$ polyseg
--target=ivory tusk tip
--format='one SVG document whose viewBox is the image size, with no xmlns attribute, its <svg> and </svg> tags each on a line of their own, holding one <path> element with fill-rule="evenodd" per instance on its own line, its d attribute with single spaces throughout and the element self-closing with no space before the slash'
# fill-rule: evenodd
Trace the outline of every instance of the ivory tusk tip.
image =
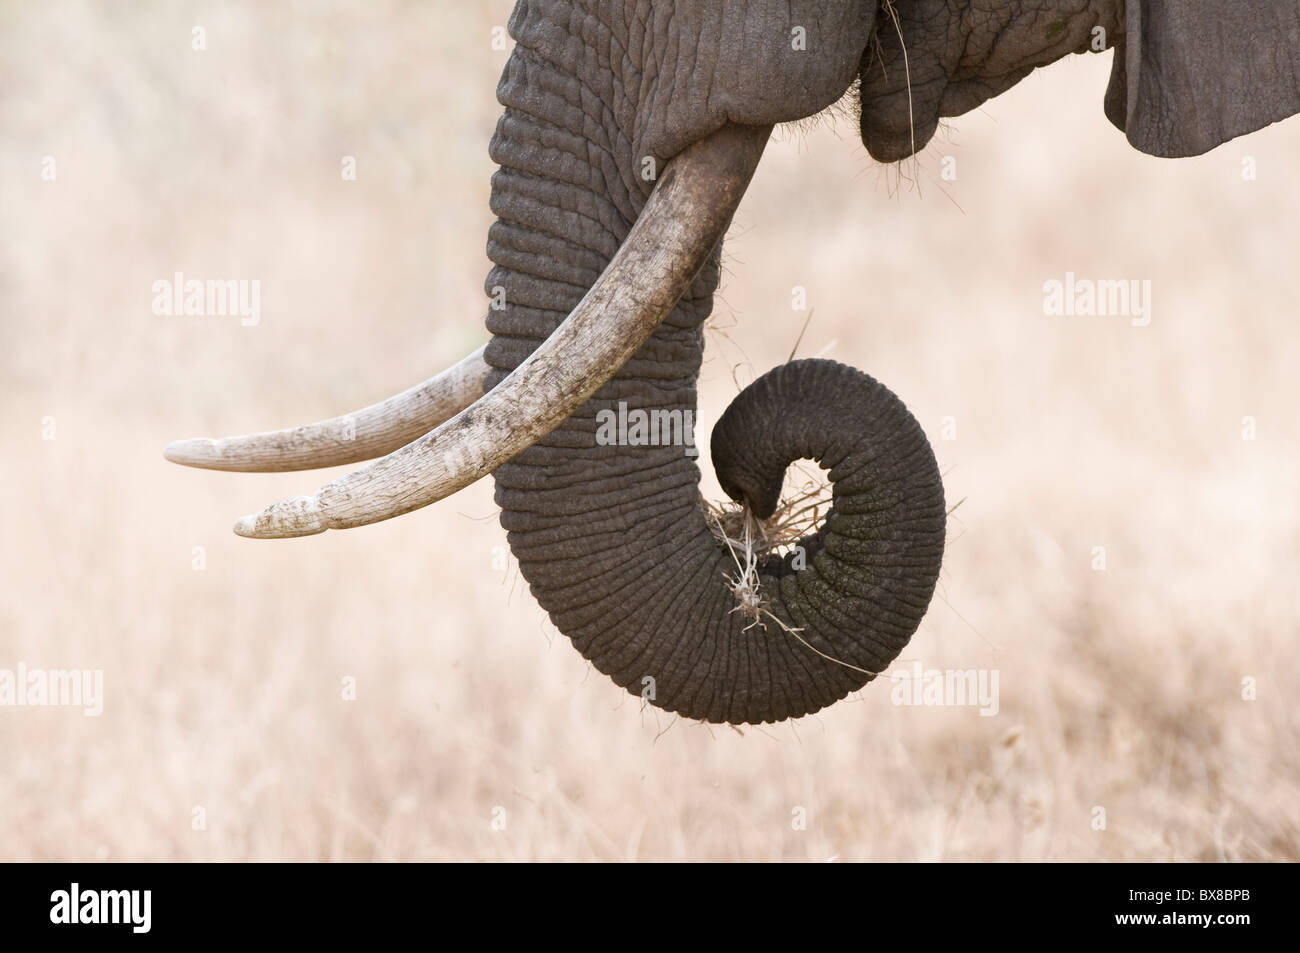
<svg viewBox="0 0 1300 953">
<path fill-rule="evenodd" d="M 171 442 L 164 449 L 164 456 L 168 461 L 186 466 L 201 467 L 209 465 L 215 458 L 216 441 L 209 438 L 190 438 Z"/>
<path fill-rule="evenodd" d="M 234 523 L 233 530 L 236 535 L 246 538 L 260 538 L 256 530 L 256 522 L 257 516 L 254 514 L 240 517 Z"/>
<path fill-rule="evenodd" d="M 244 538 L 267 539 L 293 538 L 319 534 L 329 529 L 317 497 L 299 496 L 270 505 L 257 513 L 242 517 L 235 522 L 233 529 L 236 534 Z"/>
</svg>

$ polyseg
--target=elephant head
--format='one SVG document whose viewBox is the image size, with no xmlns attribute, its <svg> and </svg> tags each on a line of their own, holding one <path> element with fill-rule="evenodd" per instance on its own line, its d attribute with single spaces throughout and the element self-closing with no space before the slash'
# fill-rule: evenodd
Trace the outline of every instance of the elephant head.
<svg viewBox="0 0 1300 953">
<path fill-rule="evenodd" d="M 508 25 L 516 43 L 497 89 L 503 111 L 490 146 L 494 162 L 487 345 L 455 367 L 395 397 L 346 417 L 285 431 L 172 444 L 166 455 L 177 463 L 231 470 L 302 470 L 389 455 L 311 495 L 278 503 L 236 523 L 236 533 L 256 537 L 299 536 L 386 519 L 432 502 L 491 472 L 509 542 L 535 597 L 582 654 L 618 684 L 668 710 L 710 721 L 762 723 L 814 712 L 864 685 L 894 659 L 915 632 L 932 596 L 943 555 L 946 516 L 941 478 L 925 434 L 897 397 L 870 376 L 831 361 L 795 361 L 772 370 L 741 393 L 714 428 L 711 450 L 721 485 L 754 522 L 771 516 L 789 463 L 813 458 L 829 471 L 834 501 L 823 523 L 787 555 L 767 554 L 745 568 L 758 586 L 738 586 L 735 551 L 711 527 L 700 499 L 690 424 L 723 235 L 775 124 L 814 115 L 860 84 L 862 141 L 877 159 L 894 160 L 924 147 L 942 117 L 965 112 L 1066 53 L 1117 48 L 1106 112 L 1140 151 L 1166 156 L 1194 154 L 1300 110 L 1300 14 L 1293 3 L 1240 0 L 1227 12 L 1210 0 L 704 0 L 520 0 Z M 612 414 L 681 421 L 678 442 L 601 438 Z"/>
<path fill-rule="evenodd" d="M 1111 79 L 1105 98 L 1106 115 L 1139 151 L 1159 157 L 1190 157 L 1300 111 L 1300 13 L 1295 4 L 1270 0 L 1241 0 L 1230 5 L 1205 0 L 894 0 L 877 34 L 877 43 L 861 63 L 861 134 L 872 157 L 887 162 L 910 155 L 929 141 L 940 119 L 965 113 L 1020 81 L 1034 69 L 1072 53 L 1098 52 L 1115 47 Z"/>
</svg>

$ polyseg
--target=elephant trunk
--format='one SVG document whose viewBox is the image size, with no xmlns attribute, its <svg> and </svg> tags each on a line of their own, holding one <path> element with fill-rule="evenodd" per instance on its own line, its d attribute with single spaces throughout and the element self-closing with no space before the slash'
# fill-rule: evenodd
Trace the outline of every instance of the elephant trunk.
<svg viewBox="0 0 1300 953">
<path fill-rule="evenodd" d="M 737 608 L 734 554 L 711 532 L 701 505 L 693 439 L 667 445 L 607 431 L 609 420 L 650 419 L 693 425 L 705 322 L 717 284 L 719 250 L 715 250 L 679 302 L 623 367 L 559 426 L 495 471 L 497 500 L 513 551 L 537 601 L 586 658 L 620 685 L 667 710 L 713 722 L 758 723 L 808 714 L 859 688 L 896 657 L 918 625 L 932 594 L 942 554 L 945 521 L 942 487 L 932 453 L 919 427 L 897 398 L 868 376 L 829 361 L 799 361 L 767 374 L 738 397 L 715 430 L 712 449 L 722 486 L 760 517 L 771 514 L 787 463 L 808 456 L 829 466 L 835 500 L 823 528 L 802 542 L 806 567 L 798 570 L 795 560 L 770 558 L 759 567 L 760 627 Z M 489 313 L 484 388 L 489 391 L 551 335 L 601 274 L 638 217 L 655 182 L 642 176 L 632 129 L 610 119 L 621 106 L 526 49 L 516 48 L 497 92 L 506 109 L 492 140 L 491 155 L 501 168 L 493 179 L 488 292 L 505 306 Z"/>
</svg>

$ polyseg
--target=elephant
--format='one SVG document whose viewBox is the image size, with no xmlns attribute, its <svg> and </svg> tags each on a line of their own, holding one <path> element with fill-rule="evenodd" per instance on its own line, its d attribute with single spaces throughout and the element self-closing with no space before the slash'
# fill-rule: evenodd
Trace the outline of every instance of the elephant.
<svg viewBox="0 0 1300 953">
<path fill-rule="evenodd" d="M 1230 7 L 1209 0 L 518 0 L 507 26 L 515 42 L 496 91 L 503 109 L 489 146 L 493 162 L 486 346 L 430 380 L 356 413 L 289 430 L 171 443 L 164 455 L 180 464 L 237 471 L 296 470 L 381 458 L 309 495 L 279 502 L 236 522 L 235 532 L 254 539 L 301 536 L 385 520 L 438 500 L 490 473 L 510 546 L 536 600 L 583 656 L 620 686 L 664 710 L 711 723 L 756 724 L 809 715 L 862 688 L 893 661 L 915 633 L 932 599 L 943 558 L 947 516 L 942 480 L 926 434 L 898 396 L 864 372 L 827 360 L 794 360 L 765 373 L 737 396 L 713 429 L 710 450 L 720 485 L 753 526 L 773 516 L 788 464 L 810 458 L 827 470 L 834 497 L 825 519 L 787 552 L 747 552 L 750 588 L 738 585 L 736 551 L 711 525 L 702 502 L 693 443 L 600 438 L 611 414 L 693 418 L 705 323 L 719 279 L 720 244 L 775 125 L 815 115 L 857 89 L 862 143 L 876 161 L 895 162 L 925 148 L 942 118 L 965 113 L 1066 54 L 1114 51 L 1104 113 L 1137 151 L 1156 157 L 1190 157 L 1300 112 L 1300 7 L 1286 0 L 1239 0 Z"/>
</svg>

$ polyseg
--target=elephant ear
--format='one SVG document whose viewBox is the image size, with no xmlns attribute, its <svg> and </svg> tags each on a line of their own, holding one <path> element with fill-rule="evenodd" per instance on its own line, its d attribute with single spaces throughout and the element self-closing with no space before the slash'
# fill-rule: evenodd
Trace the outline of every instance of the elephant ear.
<svg viewBox="0 0 1300 953">
<path fill-rule="evenodd" d="M 1125 39 L 1117 46 L 1105 106 L 1107 116 L 1139 151 L 1158 157 L 1183 157 L 1199 155 L 1237 136 L 1244 135 L 1300 112 L 1300 5 L 1284 0 L 1238 0 L 1228 5 L 1215 0 L 1127 0 Z"/>
</svg>

